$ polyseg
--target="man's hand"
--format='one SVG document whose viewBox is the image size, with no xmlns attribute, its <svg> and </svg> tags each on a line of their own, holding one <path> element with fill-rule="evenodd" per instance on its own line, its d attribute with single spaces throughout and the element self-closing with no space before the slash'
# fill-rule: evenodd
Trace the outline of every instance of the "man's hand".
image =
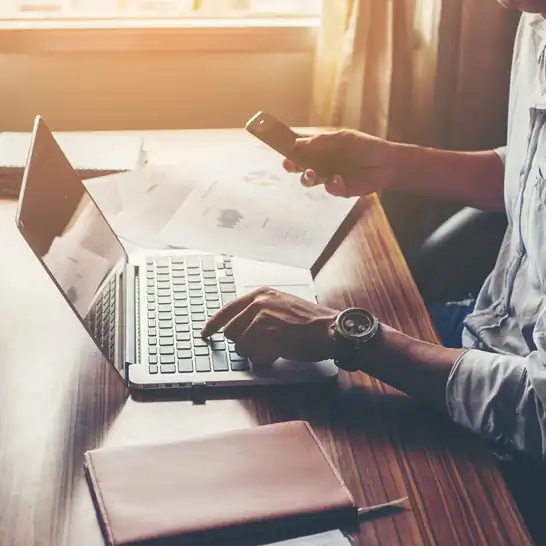
<svg viewBox="0 0 546 546">
<path fill-rule="evenodd" d="M 298 139 L 294 149 L 308 157 L 315 156 L 325 163 L 332 165 L 335 175 L 330 179 L 324 181 L 326 190 L 333 195 L 345 197 L 361 196 L 381 190 L 392 186 L 395 172 L 393 150 L 395 145 L 382 139 L 353 130 L 342 130 Z M 301 180 L 303 185 L 309 187 L 324 182 L 313 169 L 307 169 L 302 174 Z M 285 169 L 290 172 L 301 172 L 291 160 L 285 160 L 284 165 Z"/>
<path fill-rule="evenodd" d="M 332 325 L 339 312 L 269 288 L 261 288 L 227 305 L 208 321 L 202 332 L 203 338 L 207 338 L 223 328 L 225 336 L 235 342 L 237 353 L 250 359 L 253 364 L 258 366 L 271 364 L 279 358 L 303 362 L 316 362 L 331 358 L 334 354 L 334 345 Z"/>
</svg>

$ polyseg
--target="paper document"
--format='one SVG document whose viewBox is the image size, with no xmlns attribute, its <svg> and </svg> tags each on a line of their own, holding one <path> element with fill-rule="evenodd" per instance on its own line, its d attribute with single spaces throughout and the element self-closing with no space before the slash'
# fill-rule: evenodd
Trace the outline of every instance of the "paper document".
<svg viewBox="0 0 546 546">
<path fill-rule="evenodd" d="M 201 168 L 201 174 L 186 166 L 195 178 L 201 181 L 162 230 L 162 236 L 169 246 L 182 246 L 306 268 L 312 268 L 341 224 L 356 203 L 357 199 L 341 199 L 329 195 L 322 186 L 306 188 L 299 183 L 299 175 L 285 173 L 280 155 L 266 151 L 256 150 L 251 154 L 242 150 L 240 154 L 230 154 L 228 162 L 218 161 L 222 168 L 213 167 Z"/>
<path fill-rule="evenodd" d="M 357 199 L 343 199 L 330 196 L 322 186 L 306 188 L 300 184 L 299 175 L 286 173 L 282 167 L 282 158 L 276 152 L 257 147 L 227 152 L 211 150 L 206 159 L 201 155 L 194 159 L 186 158 L 181 165 L 157 166 L 150 165 L 132 172 L 103 177 L 85 183 L 118 235 L 127 241 L 149 248 L 189 248 L 300 267 L 310 269 L 316 262 L 339 227 L 356 203 Z"/>
<path fill-rule="evenodd" d="M 298 538 L 297 538 L 265 545 L 263 546 L 352 546 L 350 541 L 340 530 L 336 530 Z"/>
</svg>

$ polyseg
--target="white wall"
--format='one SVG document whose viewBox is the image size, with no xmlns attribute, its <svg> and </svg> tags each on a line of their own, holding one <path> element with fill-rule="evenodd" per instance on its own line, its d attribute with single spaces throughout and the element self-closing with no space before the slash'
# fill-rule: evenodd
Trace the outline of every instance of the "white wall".
<svg viewBox="0 0 546 546">
<path fill-rule="evenodd" d="M 252 113 L 260 109 L 270 111 L 291 125 L 306 125 L 312 70 L 312 52 L 210 52 L 194 53 L 186 51 L 114 52 L 95 52 L 0 53 L 0 130 L 29 131 L 35 114 L 42 114 L 53 130 L 93 130 L 240 127 Z"/>
</svg>

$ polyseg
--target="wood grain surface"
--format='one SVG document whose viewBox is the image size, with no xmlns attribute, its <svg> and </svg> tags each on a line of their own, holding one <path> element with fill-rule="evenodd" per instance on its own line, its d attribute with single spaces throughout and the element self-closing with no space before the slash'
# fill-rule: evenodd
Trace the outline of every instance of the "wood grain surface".
<svg viewBox="0 0 546 546">
<path fill-rule="evenodd" d="M 15 203 L 0 201 L 0 241 L 2 253 L 0 279 L 0 546 L 52 545 L 97 546 L 103 542 L 83 472 L 83 452 L 97 446 L 182 439 L 210 433 L 294 419 L 308 419 L 361 506 L 381 503 L 409 495 L 410 509 L 362 523 L 356 534 L 359 545 L 510 545 L 531 544 L 525 528 L 492 458 L 482 442 L 414 401 L 363 374 L 341 374 L 337 387 L 287 387 L 216 390 L 205 399 L 190 399 L 188 394 L 128 395 L 116 373 L 111 370 L 21 238 L 14 225 Z M 354 225 L 316 276 L 321 301 L 339 310 L 352 304 L 373 309 L 382 320 L 415 337 L 431 341 L 436 339 L 425 309 L 376 196 L 361 200 Z M 206 153 L 207 148 L 247 142 L 245 134 L 235 131 L 188 131 L 145 134 L 151 160 L 166 163 L 178 162 L 185 154 Z"/>
</svg>

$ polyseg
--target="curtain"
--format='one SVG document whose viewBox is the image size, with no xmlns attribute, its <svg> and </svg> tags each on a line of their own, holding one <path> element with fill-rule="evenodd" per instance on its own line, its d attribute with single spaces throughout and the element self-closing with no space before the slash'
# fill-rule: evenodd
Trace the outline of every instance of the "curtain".
<svg viewBox="0 0 546 546">
<path fill-rule="evenodd" d="M 510 60 L 518 13 L 504 9 L 494 0 L 323 0 L 322 22 L 317 44 L 310 122 L 314 125 L 342 126 L 360 129 L 391 140 L 408 141 L 443 147 L 475 148 L 499 145 L 504 137 Z"/>
</svg>

